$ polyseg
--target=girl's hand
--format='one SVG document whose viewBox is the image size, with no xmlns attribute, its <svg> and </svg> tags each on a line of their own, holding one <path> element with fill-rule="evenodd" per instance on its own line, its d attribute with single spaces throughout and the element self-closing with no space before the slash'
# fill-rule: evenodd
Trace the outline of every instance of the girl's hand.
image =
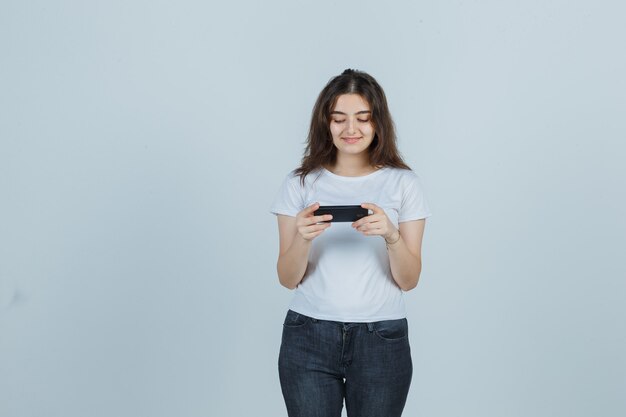
<svg viewBox="0 0 626 417">
<path fill-rule="evenodd" d="M 399 237 L 399 231 L 390 220 L 382 208 L 372 203 L 362 203 L 361 207 L 372 210 L 373 214 L 364 217 L 353 223 L 352 222 L 352 227 L 367 236 L 374 235 L 382 236 L 387 241 L 394 241 L 398 235 Z"/>
<path fill-rule="evenodd" d="M 330 227 L 331 223 L 320 223 L 329 221 L 333 218 L 330 214 L 318 216 L 314 216 L 313 212 L 319 208 L 319 203 L 315 203 L 301 211 L 296 215 L 296 224 L 299 235 L 305 240 L 309 241 L 320 235 L 325 230 Z"/>
</svg>

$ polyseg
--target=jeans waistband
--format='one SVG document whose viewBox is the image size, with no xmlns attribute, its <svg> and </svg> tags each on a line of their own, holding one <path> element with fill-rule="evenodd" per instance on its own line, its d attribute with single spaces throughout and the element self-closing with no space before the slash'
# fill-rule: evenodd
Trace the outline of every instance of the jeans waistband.
<svg viewBox="0 0 626 417">
<path fill-rule="evenodd" d="M 391 321 L 402 320 L 406 320 L 406 318 L 387 320 L 376 321 L 370 322 L 347 322 L 335 321 L 331 320 L 319 319 L 300 313 L 294 311 L 290 309 L 287 311 L 297 314 L 310 320 L 314 323 L 320 322 L 335 325 L 341 327 L 345 329 L 362 326 L 367 328 L 369 332 L 373 331 L 378 323 L 382 323 Z"/>
</svg>

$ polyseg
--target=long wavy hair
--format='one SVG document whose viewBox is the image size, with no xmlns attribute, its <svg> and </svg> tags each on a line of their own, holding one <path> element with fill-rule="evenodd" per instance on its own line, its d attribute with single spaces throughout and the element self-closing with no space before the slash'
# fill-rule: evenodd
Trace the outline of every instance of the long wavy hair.
<svg viewBox="0 0 626 417">
<path fill-rule="evenodd" d="M 337 156 L 337 150 L 333 143 L 332 136 L 330 129 L 331 113 L 339 96 L 345 94 L 357 94 L 367 101 L 371 109 L 371 119 L 375 132 L 373 140 L 368 149 L 369 161 L 371 165 L 378 168 L 391 167 L 410 169 L 401 156 L 397 147 L 397 139 L 394 125 L 383 89 L 373 77 L 362 71 L 350 69 L 346 69 L 343 73 L 332 78 L 320 93 L 313 108 L 311 122 L 301 166 L 294 171 L 299 176 L 303 185 L 306 176 L 313 171 L 324 166 L 331 166 L 335 164 Z"/>
</svg>

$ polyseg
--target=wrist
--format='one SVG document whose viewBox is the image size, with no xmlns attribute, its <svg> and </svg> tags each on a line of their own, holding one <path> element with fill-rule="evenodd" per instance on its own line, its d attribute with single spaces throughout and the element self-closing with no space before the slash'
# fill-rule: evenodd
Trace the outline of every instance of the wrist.
<svg viewBox="0 0 626 417">
<path fill-rule="evenodd" d="M 397 230 L 394 232 L 389 236 L 384 236 L 384 239 L 387 245 L 387 246 L 396 244 L 400 239 L 401 238 L 399 230 Z"/>
</svg>

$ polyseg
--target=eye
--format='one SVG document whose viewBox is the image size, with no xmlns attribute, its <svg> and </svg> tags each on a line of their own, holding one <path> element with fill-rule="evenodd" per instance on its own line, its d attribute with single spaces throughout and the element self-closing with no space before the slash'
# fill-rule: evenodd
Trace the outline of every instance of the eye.
<svg viewBox="0 0 626 417">
<path fill-rule="evenodd" d="M 364 123 L 369 122 L 369 119 L 357 119 L 359 122 L 363 122 Z"/>
<path fill-rule="evenodd" d="M 340 120 L 334 119 L 333 122 L 338 123 L 342 123 L 346 120 Z"/>
</svg>

